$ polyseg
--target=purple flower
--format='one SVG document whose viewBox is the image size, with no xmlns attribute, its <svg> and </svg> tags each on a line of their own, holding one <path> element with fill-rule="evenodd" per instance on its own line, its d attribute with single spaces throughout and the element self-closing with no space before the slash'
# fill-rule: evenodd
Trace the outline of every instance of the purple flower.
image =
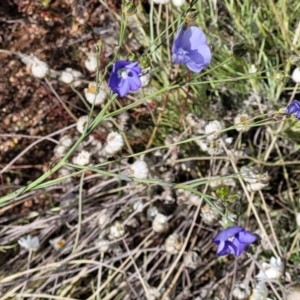
<svg viewBox="0 0 300 300">
<path fill-rule="evenodd" d="M 139 62 L 121 61 L 121 60 L 114 63 L 112 72 L 110 76 L 108 84 L 112 91 L 116 93 L 121 97 L 124 97 L 130 91 L 137 91 L 141 86 L 141 81 L 139 75 L 142 70 L 138 63 Z"/>
<path fill-rule="evenodd" d="M 183 31 L 183 24 L 179 29 L 176 37 L 174 41 L 172 49 L 172 53 L 173 63 L 178 64 L 186 64 L 187 68 L 194 72 L 198 73 L 202 71 L 210 62 L 212 57 L 211 50 L 207 43 L 206 37 L 202 30 L 197 27 L 193 26 L 189 27 L 187 30 Z"/>
<path fill-rule="evenodd" d="M 300 104 L 298 100 L 293 100 L 291 104 L 287 106 L 286 111 L 287 114 L 293 114 L 299 121 L 300 119 Z"/>
<path fill-rule="evenodd" d="M 214 238 L 214 242 L 216 243 L 218 247 L 217 251 L 217 255 L 221 256 L 229 254 L 232 254 L 238 257 L 245 249 L 247 245 L 255 242 L 258 238 L 258 236 L 248 231 L 241 227 L 237 226 L 232 226 L 225 229 L 221 232 Z"/>
</svg>

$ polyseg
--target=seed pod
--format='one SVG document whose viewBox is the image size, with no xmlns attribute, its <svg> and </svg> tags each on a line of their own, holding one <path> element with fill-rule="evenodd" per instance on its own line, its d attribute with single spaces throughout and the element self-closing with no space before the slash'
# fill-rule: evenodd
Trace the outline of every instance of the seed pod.
<svg viewBox="0 0 300 300">
<path fill-rule="evenodd" d="M 158 213 L 155 217 L 152 223 L 152 227 L 155 232 L 159 233 L 166 232 L 169 228 L 169 226 L 167 216 L 164 215 L 160 213 Z"/>
<path fill-rule="evenodd" d="M 185 267 L 188 268 L 192 269 L 196 269 L 200 263 L 201 259 L 197 252 L 193 251 L 188 251 L 184 256 L 183 262 Z"/>
<path fill-rule="evenodd" d="M 183 239 L 178 233 L 174 233 L 170 235 L 169 235 L 165 241 L 164 245 L 165 249 L 165 251 L 169 254 L 176 254 L 179 252 L 182 247 L 183 243 Z"/>
</svg>

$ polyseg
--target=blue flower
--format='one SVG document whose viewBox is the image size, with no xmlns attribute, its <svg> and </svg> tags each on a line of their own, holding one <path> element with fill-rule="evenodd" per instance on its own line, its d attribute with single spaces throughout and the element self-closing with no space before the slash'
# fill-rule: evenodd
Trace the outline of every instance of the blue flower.
<svg viewBox="0 0 300 300">
<path fill-rule="evenodd" d="M 183 24 L 179 29 L 175 38 L 172 49 L 172 53 L 173 63 L 178 64 L 183 64 L 187 66 L 187 68 L 194 72 L 199 73 L 210 63 L 212 55 L 211 50 L 207 43 L 206 37 L 202 30 L 197 27 L 193 26 L 189 27 L 187 30 L 183 31 Z"/>
<path fill-rule="evenodd" d="M 225 229 L 221 232 L 214 238 L 214 242 L 216 243 L 218 247 L 217 251 L 217 255 L 221 256 L 229 254 L 232 254 L 238 257 L 245 249 L 247 245 L 255 242 L 258 238 L 258 236 L 248 231 L 241 227 L 237 226 L 232 226 Z"/>
<path fill-rule="evenodd" d="M 112 91 L 116 93 L 121 97 L 123 97 L 128 94 L 129 91 L 136 91 L 140 88 L 142 84 L 139 75 L 142 70 L 138 62 L 123 61 L 121 60 L 114 63 L 112 72 L 110 76 L 108 84 Z"/>
<path fill-rule="evenodd" d="M 300 104 L 298 100 L 293 100 L 291 104 L 287 106 L 286 110 L 284 111 L 288 114 L 293 114 L 299 121 L 300 119 Z"/>
</svg>

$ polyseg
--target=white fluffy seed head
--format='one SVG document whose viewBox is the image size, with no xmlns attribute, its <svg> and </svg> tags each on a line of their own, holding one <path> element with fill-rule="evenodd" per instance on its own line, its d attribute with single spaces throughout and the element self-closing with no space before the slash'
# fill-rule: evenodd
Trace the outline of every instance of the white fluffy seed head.
<svg viewBox="0 0 300 300">
<path fill-rule="evenodd" d="M 193 127 L 197 127 L 201 120 L 200 119 L 198 116 L 192 113 L 190 113 L 185 117 L 187 118 L 185 118 L 187 122 L 189 125 L 190 126 L 193 128 Z"/>
<path fill-rule="evenodd" d="M 140 179 L 145 179 L 147 178 L 149 174 L 149 170 L 146 162 L 142 160 L 136 160 L 130 167 L 130 175 L 133 177 Z"/>
<path fill-rule="evenodd" d="M 105 86 L 105 83 L 103 82 L 101 87 L 99 87 L 99 90 L 97 94 L 96 93 L 96 82 L 93 82 L 88 85 L 88 88 L 85 88 L 84 91 L 85 97 L 87 101 L 91 104 L 98 105 L 102 104 L 107 98 L 107 90 Z"/>
<path fill-rule="evenodd" d="M 244 284 L 245 283 L 236 283 L 234 288 L 233 291 L 233 295 L 234 299 L 241 300 L 245 300 L 249 297 L 251 292 L 249 286 Z"/>
<path fill-rule="evenodd" d="M 92 73 L 95 72 L 96 72 L 97 68 L 97 59 L 96 55 L 92 52 L 90 52 L 87 57 L 85 61 L 84 60 L 84 64 L 87 70 Z"/>
<path fill-rule="evenodd" d="M 83 150 L 77 154 L 78 155 L 74 157 L 72 161 L 74 165 L 75 164 L 80 166 L 84 166 L 89 164 L 90 160 L 90 153 L 87 151 Z"/>
<path fill-rule="evenodd" d="M 188 268 L 192 269 L 196 269 L 200 263 L 201 259 L 197 252 L 193 251 L 187 251 L 189 252 L 185 253 L 183 261 L 185 267 Z"/>
<path fill-rule="evenodd" d="M 260 281 L 255 287 L 252 292 L 251 296 L 250 296 L 249 300 L 268 300 L 267 295 L 268 297 L 268 289 L 265 283 L 265 282 Z"/>
<path fill-rule="evenodd" d="M 164 215 L 160 213 L 158 213 L 155 217 L 152 223 L 152 229 L 156 232 L 160 233 L 165 232 L 169 229 L 169 226 L 167 216 Z"/>
<path fill-rule="evenodd" d="M 84 116 L 82 116 L 78 118 L 76 126 L 78 132 L 82 134 L 84 131 L 86 124 L 88 121 L 88 116 L 86 115 Z"/>
<path fill-rule="evenodd" d="M 66 70 L 62 71 L 60 78 L 60 80 L 66 84 L 71 84 L 72 82 L 75 87 L 80 85 L 81 81 L 78 79 L 83 78 L 83 74 L 79 71 L 75 70 L 71 68 L 66 68 Z"/>
<path fill-rule="evenodd" d="M 225 127 L 223 122 L 216 120 L 212 121 L 210 121 L 205 127 L 205 134 L 207 134 L 207 140 L 213 140 L 218 139 L 221 135 L 223 133 L 219 132 L 225 128 Z"/>
<path fill-rule="evenodd" d="M 106 140 L 106 144 L 104 149 L 107 154 L 110 155 L 116 154 L 117 152 L 121 150 L 124 144 L 123 138 L 121 134 L 118 133 L 113 131 L 114 132 L 109 133 Z"/>
<path fill-rule="evenodd" d="M 213 156 L 219 155 L 223 153 L 224 151 L 223 147 L 222 146 L 222 140 L 220 137 L 219 139 L 213 140 L 208 141 L 207 149 L 207 153 Z"/>
<path fill-rule="evenodd" d="M 202 219 L 205 224 L 212 225 L 217 223 L 217 222 L 221 217 L 221 216 L 216 208 L 211 206 L 207 203 L 201 207 L 201 213 Z"/>
<path fill-rule="evenodd" d="M 133 205 L 133 209 L 137 212 L 142 212 L 143 210 L 144 204 L 142 200 L 138 200 L 134 202 Z"/>
<path fill-rule="evenodd" d="M 272 280 L 276 280 L 280 279 L 283 273 L 283 266 L 280 256 L 279 258 L 271 257 L 270 262 L 270 263 L 263 262 L 262 265 L 262 267 L 258 274 L 256 276 L 257 279 L 261 281 L 266 281 L 267 279 Z"/>
<path fill-rule="evenodd" d="M 295 68 L 293 72 L 291 78 L 292 76 L 292 80 L 296 83 L 300 83 L 300 68 L 298 67 L 296 68 Z"/>
<path fill-rule="evenodd" d="M 118 221 L 117 221 L 110 227 L 109 232 L 109 239 L 112 240 L 120 238 L 124 236 L 125 234 L 125 229 L 123 225 Z"/>
<path fill-rule="evenodd" d="M 195 142 L 200 148 L 203 152 L 207 152 L 208 148 L 208 144 L 206 140 L 202 139 L 199 139 L 195 140 Z"/>
<path fill-rule="evenodd" d="M 296 215 L 296 223 L 299 228 L 300 226 L 300 215 L 299 211 Z"/>
<path fill-rule="evenodd" d="M 185 5 L 186 0 L 172 0 L 173 5 L 179 7 L 183 5 L 184 3 Z"/>
<path fill-rule="evenodd" d="M 43 78 L 47 75 L 49 71 L 49 67 L 45 62 L 41 61 L 35 57 L 34 56 L 33 62 L 31 66 L 31 72 L 34 77 L 42 79 Z"/>
<path fill-rule="evenodd" d="M 269 184 L 265 184 L 260 182 L 255 182 L 257 183 L 248 183 L 247 186 L 247 190 L 250 192 L 256 192 L 261 190 L 267 186 Z"/>
<path fill-rule="evenodd" d="M 54 149 L 54 153 L 56 157 L 60 157 L 64 156 L 69 149 L 72 145 L 73 141 L 71 137 L 68 135 L 66 135 L 61 137 L 57 145 Z"/>
<path fill-rule="evenodd" d="M 165 251 L 169 254 L 177 254 L 180 250 L 182 247 L 183 243 L 183 239 L 178 233 L 174 233 L 170 235 L 169 235 L 165 241 L 164 245 Z"/>
<path fill-rule="evenodd" d="M 250 120 L 249 115 L 245 114 L 238 114 L 234 119 L 234 125 L 236 125 L 235 129 L 239 132 L 247 132 L 250 128 Z"/>
<path fill-rule="evenodd" d="M 104 253 L 105 253 L 109 250 L 110 244 L 109 246 L 109 241 L 105 239 L 100 239 L 95 242 L 95 246 L 98 248 L 99 252 Z"/>
<path fill-rule="evenodd" d="M 32 251 L 34 252 L 38 250 L 40 246 L 39 239 L 37 236 L 31 237 L 33 236 L 29 235 L 26 237 L 20 238 L 18 241 L 19 245 L 24 248 L 30 251 Z"/>
<path fill-rule="evenodd" d="M 244 181 L 248 183 L 257 183 L 258 181 L 259 175 L 260 173 L 256 167 L 242 166 L 240 170 L 240 174 Z"/>
<path fill-rule="evenodd" d="M 60 237 L 52 239 L 49 242 L 53 247 L 55 250 L 58 250 L 65 246 L 66 243 L 65 240 Z"/>
<path fill-rule="evenodd" d="M 142 87 L 144 87 L 148 86 L 151 80 L 151 68 L 149 67 L 142 69 L 142 72 L 140 78 L 142 85 Z"/>
<path fill-rule="evenodd" d="M 112 214 L 113 213 L 108 210 L 109 209 L 104 208 L 104 209 L 100 211 L 98 219 L 98 224 L 100 228 L 102 228 L 106 226 L 110 221 Z"/>
<path fill-rule="evenodd" d="M 147 218 L 150 222 L 151 221 L 156 217 L 156 215 L 159 213 L 157 207 L 153 206 L 154 207 L 149 207 L 147 210 Z"/>
</svg>

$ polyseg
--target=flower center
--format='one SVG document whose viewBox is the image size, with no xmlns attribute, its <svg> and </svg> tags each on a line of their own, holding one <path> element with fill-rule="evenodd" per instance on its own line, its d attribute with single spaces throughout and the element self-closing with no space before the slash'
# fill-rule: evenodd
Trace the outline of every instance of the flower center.
<svg viewBox="0 0 300 300">
<path fill-rule="evenodd" d="M 118 73 L 119 77 L 123 77 L 121 78 L 126 79 L 128 78 L 128 70 L 125 68 L 123 68 L 119 70 Z"/>
<path fill-rule="evenodd" d="M 228 241 L 233 242 L 235 238 L 235 236 L 232 236 L 228 238 Z"/>
</svg>

